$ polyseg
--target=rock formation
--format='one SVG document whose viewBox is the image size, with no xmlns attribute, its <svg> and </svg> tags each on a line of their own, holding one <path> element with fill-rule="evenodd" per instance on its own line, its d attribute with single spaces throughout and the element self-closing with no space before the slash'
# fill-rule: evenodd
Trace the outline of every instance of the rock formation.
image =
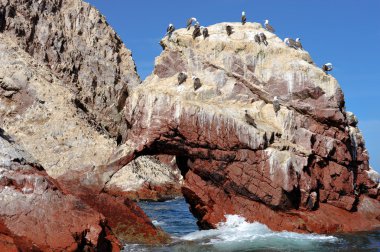
<svg viewBox="0 0 380 252">
<path fill-rule="evenodd" d="M 7 0 L 0 0 L 0 32 L 12 38 L 23 49 L 40 62 L 44 62 L 59 79 L 63 80 L 63 84 L 76 94 L 75 104 L 87 114 L 92 122 L 98 126 L 99 130 L 103 130 L 116 137 L 121 141 L 128 127 L 122 117 L 125 100 L 129 90 L 140 83 L 131 54 L 116 34 L 108 25 L 104 17 L 97 10 L 81 0 L 43 0 L 39 1 Z"/>
<path fill-rule="evenodd" d="M 107 183 L 105 188 L 108 193 L 116 195 L 122 195 L 129 198 L 129 199 L 138 200 L 161 201 L 171 199 L 182 196 L 181 187 L 183 183 L 183 179 L 175 162 L 175 157 L 171 156 L 164 155 L 156 157 L 140 157 L 132 161 L 112 176 L 111 180 Z"/>
<path fill-rule="evenodd" d="M 168 241 L 168 237 L 162 230 L 155 228 L 140 208 L 123 194 L 118 187 L 112 187 L 112 194 L 106 193 L 105 187 L 114 174 L 107 171 L 110 156 L 124 140 L 128 126 L 123 116 L 124 103 L 130 89 L 140 83 L 131 55 L 114 32 L 96 10 L 80 0 L 57 1 L 51 0 L 41 1 L 0 1 L 0 127 L 10 135 L 14 142 L 27 151 L 49 175 L 45 174 L 47 180 L 57 181 L 60 193 L 75 195 L 76 200 L 90 209 L 92 214 L 105 222 L 120 241 L 139 243 L 159 243 Z M 153 195 L 156 200 L 167 197 L 166 193 L 173 195 L 173 191 L 163 189 L 162 193 Z M 10 230 L 8 221 L 0 218 L 2 230 Z M 41 221 L 43 226 L 43 211 L 36 218 L 31 215 L 29 221 Z M 43 246 L 54 246 L 51 244 L 43 244 L 31 237 L 30 242 Z M 152 162 L 150 157 L 141 157 L 142 161 L 148 164 Z M 69 214 L 71 204 L 68 200 L 67 209 L 61 209 Z M 159 188 L 164 188 L 170 184 L 154 184 Z M 95 178 L 88 174 L 94 171 L 100 176 Z M 145 184 L 136 191 L 146 191 Z M 21 199 L 13 202 L 22 202 L 23 195 L 15 195 Z M 89 214 L 89 225 L 93 223 Z M 74 222 L 67 218 L 62 221 Z M 13 176 L 23 178 L 23 174 Z M 45 202 L 40 202 L 43 210 Z M 118 174 L 124 173 L 122 168 Z M 131 178 L 128 183 L 134 183 Z M 38 197 L 45 197 L 44 193 Z"/>
<path fill-rule="evenodd" d="M 0 0 L 0 197 L 4 203 L 0 208 L 0 250 L 107 250 L 120 248 L 120 242 L 143 243 L 162 243 L 170 240 L 163 231 L 154 227 L 145 214 L 130 198 L 160 200 L 176 196 L 184 178 L 182 191 L 201 227 L 209 228 L 224 220 L 224 214 L 239 214 L 251 221 L 259 221 L 278 231 L 284 229 L 302 232 L 327 232 L 366 230 L 380 226 L 379 177 L 369 166 L 368 156 L 356 117 L 345 110 L 343 94 L 336 80 L 315 66 L 306 51 L 292 50 L 273 34 L 266 32 L 257 24 L 220 24 L 209 27 L 209 37 L 192 39 L 192 31 L 179 30 L 160 41 L 165 51 L 157 58 L 154 73 L 141 84 L 130 52 L 100 14 L 94 8 L 80 0 L 62 0 L 16 1 Z M 268 45 L 252 43 L 257 31 L 266 33 Z M 186 81 L 178 86 L 178 75 L 181 71 L 187 75 Z M 280 108 L 275 111 L 272 103 L 275 95 L 279 98 Z M 227 36 L 226 25 L 232 26 L 234 32 Z M 201 83 L 195 91 L 193 78 Z M 32 225 L 37 232 L 29 232 Z"/>
<path fill-rule="evenodd" d="M 119 244 L 108 228 L 106 219 L 103 215 L 95 211 L 82 201 L 72 195 L 64 194 L 57 183 L 47 175 L 40 165 L 38 165 L 32 157 L 18 146 L 1 128 L 0 131 L 0 217 L 0 251 L 73 251 L 77 249 L 99 249 L 109 250 L 119 248 Z"/>
<path fill-rule="evenodd" d="M 164 50 L 156 60 L 154 73 L 139 86 L 132 90 L 126 102 L 125 116 L 131 128 L 128 132 L 128 144 L 134 149 L 119 157 L 119 163 L 125 163 L 137 156 L 156 154 L 176 155 L 177 163 L 185 179 L 183 193 L 201 227 L 211 228 L 224 219 L 224 214 L 239 214 L 251 221 L 260 221 L 275 230 L 288 230 L 300 232 L 316 232 L 323 233 L 365 230 L 380 227 L 380 208 L 378 182 L 372 180 L 370 174 L 375 173 L 369 168 L 368 155 L 354 115 L 345 111 L 343 92 L 336 80 L 316 66 L 306 51 L 289 49 L 276 35 L 265 31 L 259 24 L 222 23 L 209 27 L 209 37 L 192 39 L 191 31 L 177 30 L 170 38 L 166 37 L 160 42 Z M 177 76 L 181 72 L 200 79 L 202 86 L 194 92 L 192 78 L 178 86 Z M 264 32 L 269 45 L 253 43 L 256 32 Z M 273 104 L 275 95 L 280 100 L 280 110 L 276 113 Z M 235 29 L 229 38 L 225 32 L 227 24 Z M 254 123 L 246 122 L 247 114 Z"/>
</svg>

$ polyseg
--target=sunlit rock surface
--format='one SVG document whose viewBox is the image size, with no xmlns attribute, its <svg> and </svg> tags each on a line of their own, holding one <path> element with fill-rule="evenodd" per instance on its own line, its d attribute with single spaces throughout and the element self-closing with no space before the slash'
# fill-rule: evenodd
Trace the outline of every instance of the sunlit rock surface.
<svg viewBox="0 0 380 252">
<path fill-rule="evenodd" d="M 111 156 L 124 141 L 128 126 L 124 118 L 124 104 L 129 91 L 140 83 L 130 52 L 96 9 L 79 0 L 56 1 L 52 0 L 40 1 L 0 1 L 0 127 L 18 144 L 29 153 L 46 172 L 57 181 L 63 193 L 74 195 L 97 214 L 102 217 L 120 241 L 144 243 L 160 243 L 168 241 L 168 236 L 160 229 L 155 228 L 148 218 L 136 204 L 122 195 L 108 194 L 104 187 L 114 174 L 107 171 Z M 40 215 L 49 214 L 48 206 L 41 206 Z M 15 195 L 15 199 L 22 200 L 22 195 Z M 9 224 L 4 222 L 4 229 Z M 66 220 L 71 223 L 76 220 Z M 94 177 L 92 173 L 99 175 Z"/>
<path fill-rule="evenodd" d="M 129 145 L 136 149 L 119 160 L 126 160 L 144 154 L 165 154 L 176 155 L 177 163 L 185 177 L 184 195 L 191 206 L 191 210 L 198 219 L 201 227 L 209 228 L 224 220 L 224 214 L 239 214 L 251 221 L 259 221 L 276 230 L 289 230 L 301 232 L 342 232 L 372 229 L 380 226 L 380 208 L 378 182 L 371 179 L 367 152 L 354 115 L 345 111 L 343 92 L 334 77 L 326 74 L 314 64 L 307 51 L 295 50 L 286 46 L 277 36 L 266 31 L 257 23 L 248 23 L 244 26 L 237 23 L 222 23 L 208 27 L 210 35 L 207 39 L 200 37 L 193 40 L 191 30 L 179 29 L 170 38 L 166 37 L 160 42 L 164 50 L 156 60 L 154 73 L 131 92 L 126 103 L 126 119 L 132 128 L 128 133 Z M 257 32 L 264 32 L 268 39 L 268 46 L 256 44 L 253 38 Z M 178 85 L 177 75 L 184 71 L 188 77 L 184 84 Z M 280 109 L 276 114 L 273 105 L 274 96 L 279 97 Z M 202 86 L 195 91 L 192 76 L 200 79 Z M 234 33 L 228 38 L 225 28 L 228 24 L 234 27 Z M 247 123 L 245 110 L 255 123 Z"/>
</svg>

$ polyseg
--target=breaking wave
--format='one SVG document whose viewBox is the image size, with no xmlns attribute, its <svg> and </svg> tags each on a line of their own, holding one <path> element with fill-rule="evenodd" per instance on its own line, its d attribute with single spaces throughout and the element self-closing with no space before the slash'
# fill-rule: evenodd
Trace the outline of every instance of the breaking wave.
<svg viewBox="0 0 380 252">
<path fill-rule="evenodd" d="M 268 249 L 275 251 L 294 250 L 294 247 L 301 251 L 309 250 L 314 250 L 320 246 L 325 248 L 328 243 L 335 243 L 339 241 L 339 239 L 333 236 L 320 235 L 314 234 L 300 234 L 292 232 L 282 231 L 284 232 L 275 232 L 271 230 L 265 225 L 257 222 L 249 223 L 244 218 L 237 215 L 226 215 L 226 222 L 220 223 L 217 228 L 218 229 L 197 231 L 181 237 L 182 240 L 191 241 L 212 247 L 217 251 L 251 251 L 254 249 Z"/>
</svg>

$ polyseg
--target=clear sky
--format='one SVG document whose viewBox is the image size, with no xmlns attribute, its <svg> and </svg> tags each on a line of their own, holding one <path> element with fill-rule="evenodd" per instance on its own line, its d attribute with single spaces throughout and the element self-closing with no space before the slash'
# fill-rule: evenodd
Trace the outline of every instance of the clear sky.
<svg viewBox="0 0 380 252">
<path fill-rule="evenodd" d="M 153 71 L 154 58 L 160 54 L 161 48 L 158 43 L 165 34 L 168 24 L 173 23 L 176 28 L 184 28 L 187 18 L 195 16 L 203 26 L 230 21 L 239 22 L 242 9 L 246 11 L 248 21 L 262 22 L 267 18 L 276 30 L 276 34 L 281 38 L 290 37 L 294 38 L 300 37 L 304 47 L 311 55 L 318 66 L 331 61 L 334 66 L 333 76 L 337 78 L 345 94 L 347 110 L 354 112 L 359 118 L 359 126 L 364 135 L 371 158 L 370 162 L 372 167 L 380 172 L 380 104 L 380 39 L 380 0 L 271 0 L 159 0 L 140 0 L 136 1 L 118 0 L 87 0 L 105 15 L 109 23 L 120 36 L 128 48 L 132 50 L 133 56 L 142 80 Z"/>
</svg>

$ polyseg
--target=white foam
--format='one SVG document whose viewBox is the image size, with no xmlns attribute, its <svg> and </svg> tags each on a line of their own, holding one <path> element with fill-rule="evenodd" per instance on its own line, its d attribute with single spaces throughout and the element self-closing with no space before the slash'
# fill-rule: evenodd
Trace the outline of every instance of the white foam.
<svg viewBox="0 0 380 252">
<path fill-rule="evenodd" d="M 165 222 L 162 221 L 152 220 L 153 225 L 158 226 L 165 225 Z"/>
<path fill-rule="evenodd" d="M 269 229 L 266 225 L 256 222 L 250 223 L 246 221 L 246 219 L 237 215 L 226 215 L 226 222 L 218 224 L 217 229 L 197 231 L 184 236 L 181 239 L 189 241 L 195 241 L 203 243 L 201 244 L 211 245 L 218 248 L 218 250 L 227 251 L 231 249 L 244 248 L 255 248 L 266 247 L 270 244 L 271 247 L 276 248 L 295 247 L 306 249 L 315 245 L 315 243 L 335 242 L 339 241 L 336 237 L 323 235 L 311 234 L 299 234 L 297 233 L 284 231 L 280 232 L 275 232 Z"/>
</svg>

